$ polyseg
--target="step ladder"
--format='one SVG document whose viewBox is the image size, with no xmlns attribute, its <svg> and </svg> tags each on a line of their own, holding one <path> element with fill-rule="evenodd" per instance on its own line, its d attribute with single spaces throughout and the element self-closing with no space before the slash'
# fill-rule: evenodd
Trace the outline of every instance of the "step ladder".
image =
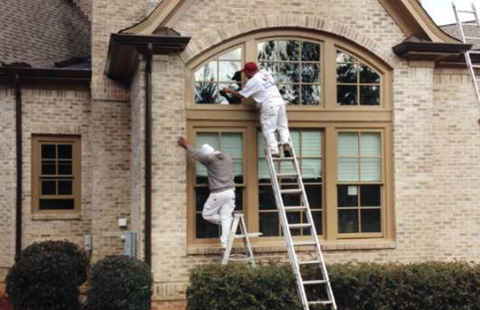
<svg viewBox="0 0 480 310">
<path fill-rule="evenodd" d="M 310 310 L 310 306 L 321 305 L 327 306 L 327 309 L 337 310 L 337 308 L 323 256 L 308 201 L 297 159 L 292 143 L 290 143 L 291 157 L 273 157 L 268 147 L 265 147 L 266 158 L 270 172 L 273 190 L 282 227 L 282 231 L 284 235 L 287 245 L 290 263 L 296 280 L 298 291 L 304 310 Z M 314 265 L 319 266 L 321 275 L 320 279 L 312 279 L 304 280 L 301 271 L 301 266 Z M 300 261 L 296 253 L 298 246 L 310 246 L 315 253 L 315 259 L 307 261 Z M 310 298 L 313 296 L 307 296 L 307 291 L 313 287 L 318 285 L 322 286 L 326 293 L 326 300 L 314 300 Z M 289 223 L 287 213 L 290 212 L 303 212 L 307 220 L 307 223 Z M 292 238 L 292 231 L 296 231 L 307 228 L 310 232 L 310 241 L 297 241 Z M 290 189 L 282 189 L 280 180 L 283 178 L 296 178 L 298 184 L 298 188 Z M 285 206 L 283 196 L 286 195 L 300 195 L 300 205 L 294 206 Z M 282 173 L 281 163 L 290 163 L 293 167 L 293 172 Z M 277 171 L 275 167 L 279 162 L 280 171 Z"/>
<path fill-rule="evenodd" d="M 252 267 L 256 267 L 253 252 L 249 238 L 260 237 L 263 233 L 248 233 L 246 227 L 244 219 L 244 215 L 241 213 L 234 213 L 234 218 L 232 226 L 230 232 L 229 237 L 222 261 L 222 265 L 226 265 L 230 262 L 247 261 Z M 232 254 L 233 245 L 236 239 L 242 239 L 246 254 Z M 240 234 L 236 233 L 240 227 Z"/>
<path fill-rule="evenodd" d="M 467 36 L 465 31 L 466 27 L 469 27 L 475 29 L 478 36 L 480 36 L 480 22 L 478 12 L 473 2 L 471 6 L 471 10 L 461 10 L 457 8 L 455 1 L 453 1 L 452 4 L 458 28 L 461 36 L 462 42 L 466 44 L 471 43 L 480 42 L 480 37 Z M 465 59 L 467 63 L 468 69 L 470 73 L 474 87 L 480 114 L 480 93 L 479 86 L 480 76 L 474 71 L 480 69 L 480 65 L 472 63 L 472 55 L 480 55 L 480 51 L 469 50 L 465 52 Z M 474 18 L 473 22 L 465 22 L 462 18 L 463 15 L 469 16 Z"/>
</svg>

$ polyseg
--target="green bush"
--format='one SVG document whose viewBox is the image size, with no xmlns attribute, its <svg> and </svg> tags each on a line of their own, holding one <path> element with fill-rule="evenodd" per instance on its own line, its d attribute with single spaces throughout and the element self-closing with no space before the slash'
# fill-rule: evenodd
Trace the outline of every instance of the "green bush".
<svg viewBox="0 0 480 310">
<path fill-rule="evenodd" d="M 39 243 L 34 243 L 23 250 L 17 260 L 37 255 L 38 253 L 49 252 L 57 252 L 62 253 L 68 256 L 73 267 L 76 272 L 76 276 L 74 277 L 76 280 L 76 285 L 79 286 L 86 282 L 87 278 L 89 263 L 87 256 L 84 250 L 79 247 L 75 244 L 71 242 L 64 240 L 66 241 L 47 241 Z"/>
<path fill-rule="evenodd" d="M 99 261 L 92 269 L 90 287 L 88 293 L 88 310 L 149 310 L 151 299 L 153 278 L 149 267 L 143 262 L 124 256 L 112 256 Z"/>
<path fill-rule="evenodd" d="M 38 252 L 18 259 L 7 275 L 7 292 L 11 299 L 14 309 L 19 310 L 78 310 L 79 306 L 78 300 L 79 296 L 78 287 L 73 279 L 76 279 L 76 272 L 71 264 L 69 256 L 59 252 Z"/>
<path fill-rule="evenodd" d="M 480 265 L 456 262 L 452 263 L 429 262 L 409 265 L 395 264 L 335 264 L 328 267 L 331 281 L 338 308 L 344 310 L 480 310 Z M 187 291 L 188 310 L 225 310 L 229 309 L 244 310 L 278 309 L 301 310 L 290 266 L 263 266 L 253 270 L 246 266 L 202 266 L 191 270 L 191 284 Z M 301 269 L 305 280 L 318 278 L 319 268 Z M 325 290 L 320 285 L 306 293 L 321 300 Z"/>
</svg>

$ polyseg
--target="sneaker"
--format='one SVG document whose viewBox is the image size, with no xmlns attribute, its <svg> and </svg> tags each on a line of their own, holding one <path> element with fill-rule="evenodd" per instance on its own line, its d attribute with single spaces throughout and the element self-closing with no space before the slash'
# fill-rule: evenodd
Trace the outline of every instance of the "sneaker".
<svg viewBox="0 0 480 310">
<path fill-rule="evenodd" d="M 275 153 L 271 155 L 273 156 L 271 157 L 278 158 L 280 157 L 280 153 Z"/>
<path fill-rule="evenodd" d="M 292 157 L 292 154 L 289 147 L 290 146 L 284 145 L 284 157 Z"/>
</svg>

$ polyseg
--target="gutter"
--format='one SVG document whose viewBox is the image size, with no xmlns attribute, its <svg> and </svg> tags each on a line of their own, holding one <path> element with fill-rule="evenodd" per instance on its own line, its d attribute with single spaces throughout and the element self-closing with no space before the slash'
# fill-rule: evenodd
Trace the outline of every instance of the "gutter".
<svg viewBox="0 0 480 310">
<path fill-rule="evenodd" d="M 152 193 L 152 74 L 153 45 L 149 42 L 146 55 L 145 80 L 146 87 L 145 110 L 145 262 L 151 267 L 152 249 Z"/>
<path fill-rule="evenodd" d="M 15 237 L 16 239 L 15 254 L 17 258 L 19 256 L 22 249 L 22 208 L 23 186 L 22 182 L 23 174 L 22 155 L 23 157 L 22 138 L 23 133 L 22 126 L 22 96 L 20 78 L 19 74 L 16 74 L 14 79 L 16 110 L 16 171 L 17 169 L 16 178 L 16 230 Z"/>
<path fill-rule="evenodd" d="M 0 67 L 0 82 L 11 82 L 17 74 L 24 81 L 48 81 L 50 80 L 66 82 L 77 82 L 90 83 L 91 79 L 92 71 L 89 69 L 51 69 L 16 67 Z"/>
<path fill-rule="evenodd" d="M 467 51 L 471 50 L 473 44 L 455 43 L 442 43 L 422 41 L 407 40 L 393 47 L 393 50 L 396 55 L 405 59 L 415 61 L 433 61 L 438 62 L 450 57 L 462 55 Z"/>
</svg>

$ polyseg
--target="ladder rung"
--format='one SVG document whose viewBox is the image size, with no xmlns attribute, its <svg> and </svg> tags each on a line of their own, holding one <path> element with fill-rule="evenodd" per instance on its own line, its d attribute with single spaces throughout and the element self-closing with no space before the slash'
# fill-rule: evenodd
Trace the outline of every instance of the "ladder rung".
<svg viewBox="0 0 480 310">
<path fill-rule="evenodd" d="M 458 13 L 467 14 L 475 14 L 475 11 L 463 10 L 457 10 Z"/>
<path fill-rule="evenodd" d="M 472 65 L 473 68 L 480 68 L 480 65 Z"/>
<path fill-rule="evenodd" d="M 292 161 L 295 159 L 292 157 L 285 158 L 283 157 L 273 157 L 272 160 L 275 161 Z"/>
<path fill-rule="evenodd" d="M 263 235 L 263 233 L 249 233 L 247 234 L 249 238 L 254 238 L 259 237 Z M 238 238 L 245 238 L 245 235 L 243 234 L 237 234 L 233 237 Z"/>
<path fill-rule="evenodd" d="M 312 246 L 316 245 L 316 242 L 314 241 L 310 241 L 306 242 L 294 242 L 293 245 L 296 246 Z"/>
<path fill-rule="evenodd" d="M 301 224 L 289 224 L 288 226 L 291 228 L 308 228 L 312 226 L 312 225 L 308 223 L 305 223 Z"/>
<path fill-rule="evenodd" d="M 309 301 L 308 304 L 311 305 L 327 305 L 332 304 L 332 301 Z"/>
<path fill-rule="evenodd" d="M 329 281 L 326 280 L 312 280 L 308 281 L 303 281 L 303 284 L 306 285 L 310 285 L 325 284 Z"/>
<path fill-rule="evenodd" d="M 474 23 L 462 23 L 461 22 L 462 26 L 471 26 L 478 27 L 478 24 Z"/>
<path fill-rule="evenodd" d="M 303 189 L 283 189 L 285 190 L 280 190 L 281 194 L 296 194 L 304 192 L 301 190 Z"/>
<path fill-rule="evenodd" d="M 480 37 L 465 37 L 466 40 L 480 40 Z"/>
<path fill-rule="evenodd" d="M 291 206 L 289 207 L 284 207 L 285 211 L 300 211 L 308 209 L 304 206 Z"/>
<path fill-rule="evenodd" d="M 480 51 L 467 51 L 468 54 L 471 54 L 480 55 Z"/>
<path fill-rule="evenodd" d="M 252 257 L 240 258 L 234 258 L 230 257 L 229 260 L 230 261 L 235 262 L 246 261 L 250 261 L 254 259 Z"/>
<path fill-rule="evenodd" d="M 299 265 L 308 265 L 314 264 L 318 264 L 322 263 L 318 260 L 313 260 L 315 261 L 303 261 L 299 262 Z"/>
<path fill-rule="evenodd" d="M 276 173 L 277 177 L 296 177 L 299 175 L 296 173 L 277 173 L 277 175 Z"/>
</svg>

